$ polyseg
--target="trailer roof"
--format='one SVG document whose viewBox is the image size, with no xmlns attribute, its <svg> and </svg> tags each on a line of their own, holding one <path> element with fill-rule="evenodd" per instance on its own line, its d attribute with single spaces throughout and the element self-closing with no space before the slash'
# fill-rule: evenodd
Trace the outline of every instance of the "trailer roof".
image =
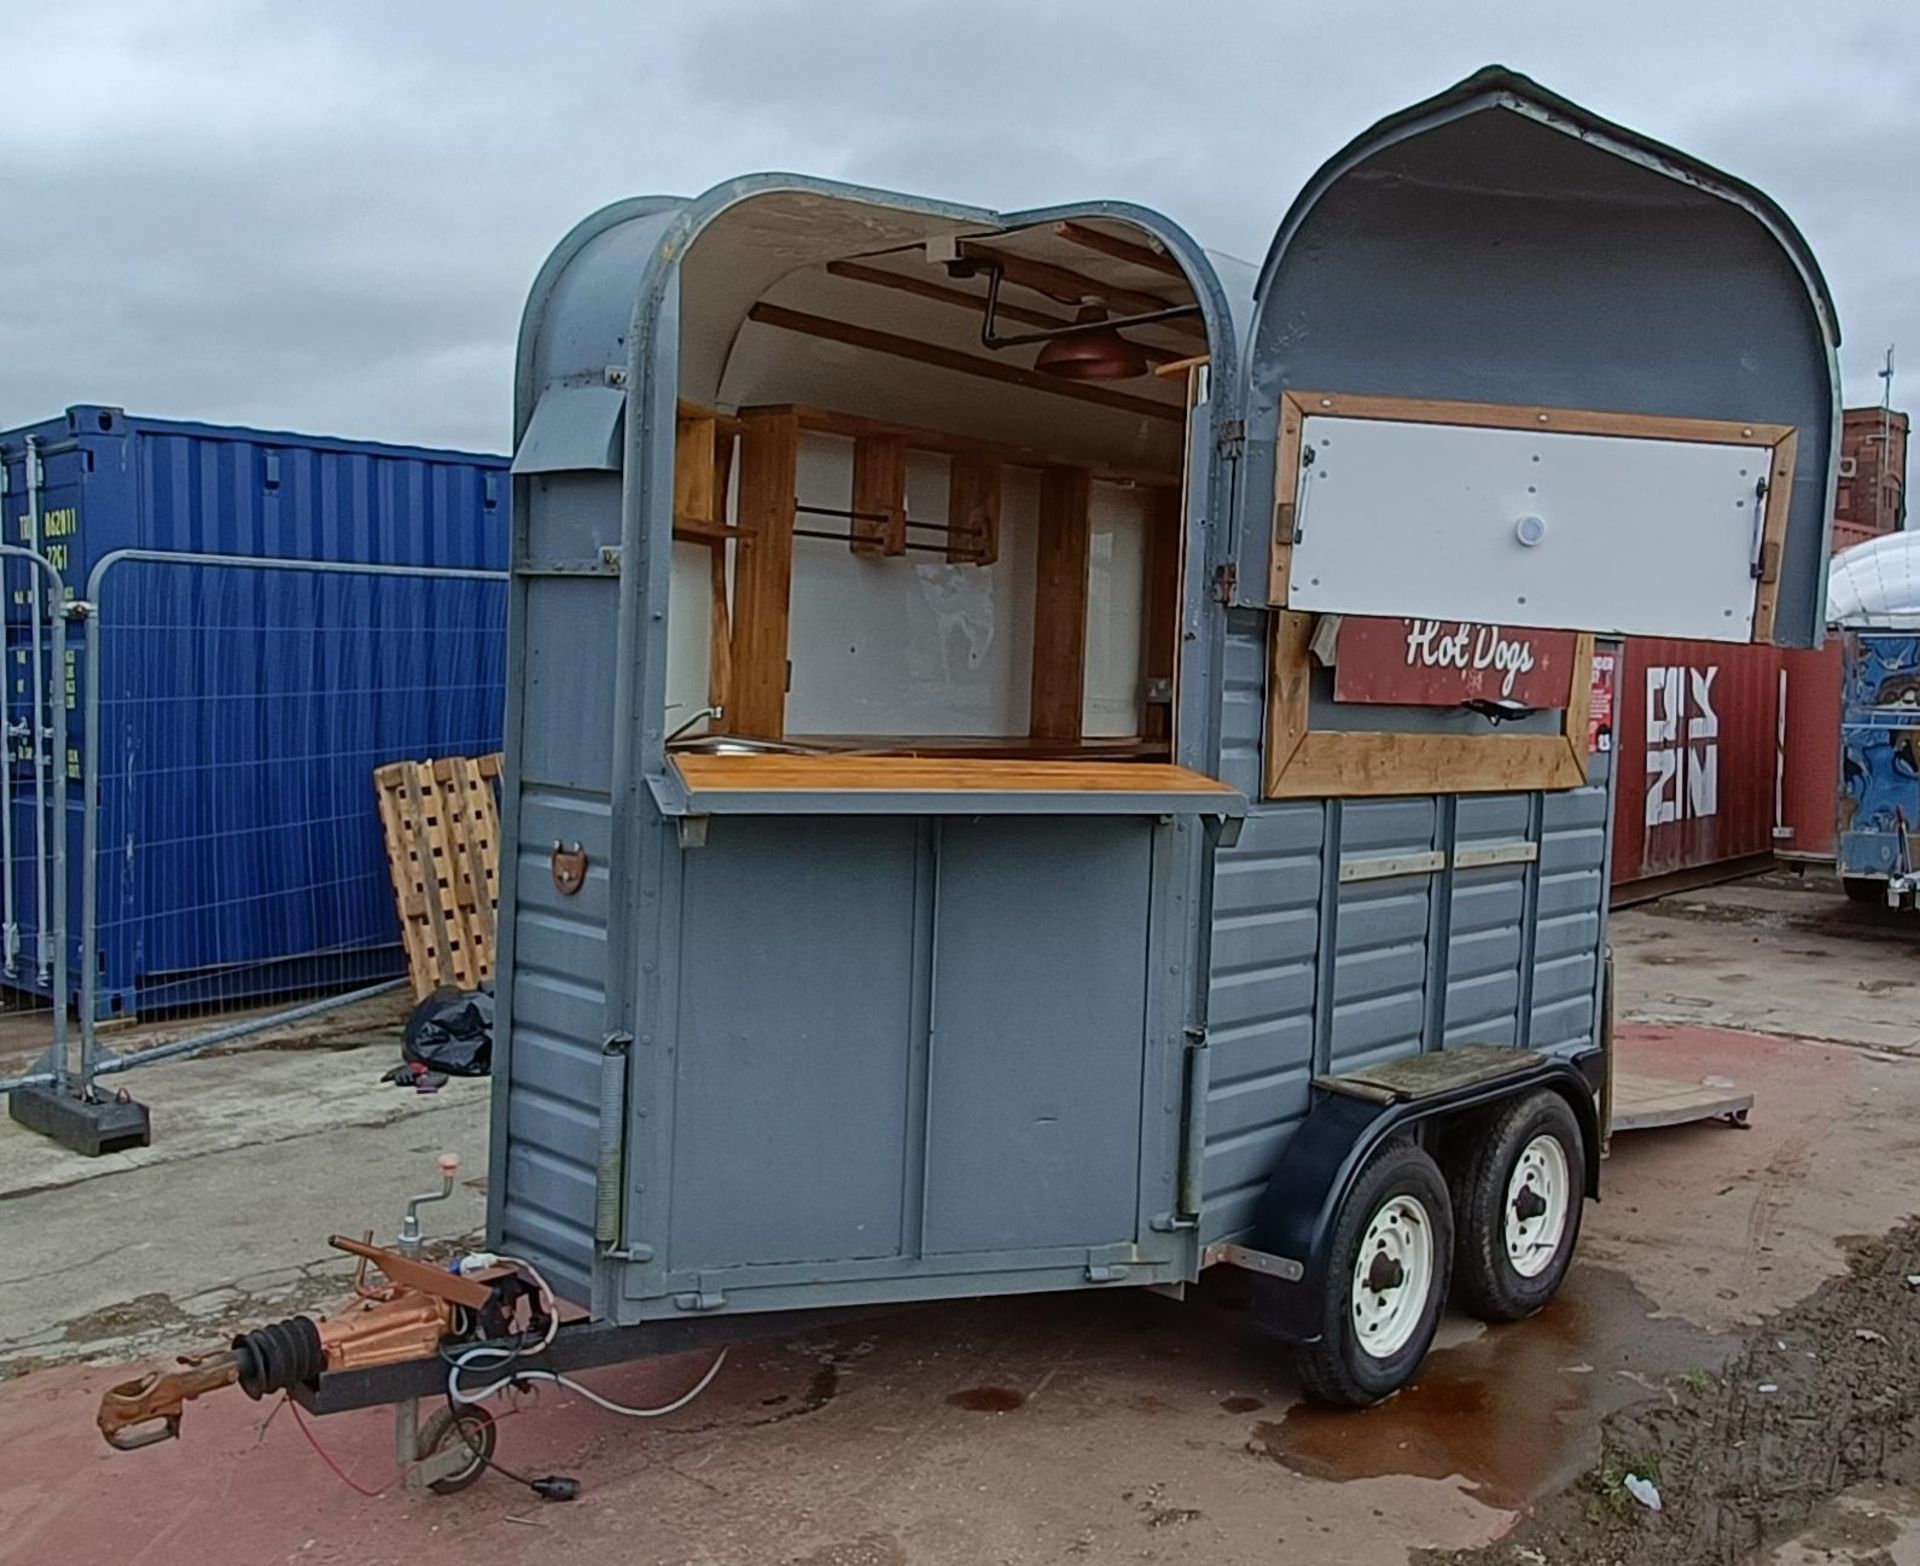
<svg viewBox="0 0 1920 1566">
<path fill-rule="evenodd" d="M 1499 106 L 1531 117 L 1748 209 L 1770 231 L 1804 277 L 1830 343 L 1837 348 L 1842 337 L 1829 286 L 1806 240 L 1783 209 L 1755 186 L 1655 139 L 1599 115 L 1507 67 L 1493 63 L 1427 99 L 1382 118 L 1328 159 L 1303 186 L 1281 223 L 1269 253 L 1268 274 L 1308 211 L 1335 180 L 1384 147 L 1462 114 Z"/>
</svg>

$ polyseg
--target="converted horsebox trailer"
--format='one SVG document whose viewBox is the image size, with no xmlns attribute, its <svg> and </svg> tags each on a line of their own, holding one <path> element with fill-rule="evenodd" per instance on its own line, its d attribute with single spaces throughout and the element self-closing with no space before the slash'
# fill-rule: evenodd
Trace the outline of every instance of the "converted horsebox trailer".
<svg viewBox="0 0 1920 1566">
<path fill-rule="evenodd" d="M 1595 641 L 1631 634 L 1808 644 L 1821 627 L 1838 335 L 1816 263 L 1781 211 L 1751 188 L 1494 68 L 1372 128 L 1321 168 L 1287 214 L 1259 272 L 1209 255 L 1158 213 L 1104 202 L 1007 215 L 781 175 L 613 205 L 566 237 L 535 282 L 519 346 L 489 1245 L 544 1280 L 532 1324 L 499 1342 L 499 1298 L 390 1255 L 397 1296 L 362 1317 L 261 1329 L 234 1350 L 246 1391 L 286 1386 L 321 1411 L 442 1391 L 468 1406 L 524 1374 L 788 1330 L 797 1312 L 1036 1290 L 1179 1289 L 1221 1262 L 1249 1269 L 1258 1315 L 1297 1351 L 1308 1391 L 1339 1404 L 1377 1400 L 1415 1373 L 1446 1297 L 1493 1321 L 1537 1310 L 1561 1281 L 1598 1174 L 1611 749 Z M 150 1378 L 110 1392 L 101 1423 L 125 1444 L 200 1388 Z M 415 1307 L 436 1324 L 403 1364 L 360 1333 Z M 511 1363 L 491 1388 L 460 1383 L 462 1365 Z"/>
<path fill-rule="evenodd" d="M 557 1290 L 612 1324 L 1045 1289 L 1183 1285 L 1216 1260 L 1251 1266 L 1261 1315 L 1302 1350 L 1309 1387 L 1338 1402 L 1376 1399 L 1414 1372 L 1446 1293 L 1496 1319 L 1536 1309 L 1559 1282 L 1596 1181 L 1611 769 L 1590 687 L 1594 639 L 1628 634 L 1806 645 L 1820 634 L 1836 412 L 1836 323 L 1813 257 L 1780 209 L 1752 188 L 1494 68 L 1372 128 L 1320 169 L 1286 215 L 1259 273 L 1209 255 L 1160 214 L 1109 202 L 1006 215 L 777 174 L 605 209 L 565 238 L 532 289 L 518 360 L 501 977 L 490 1227 L 497 1248 L 534 1261 Z M 1552 676 L 1519 700 L 1484 678 L 1488 633 Z"/>
</svg>

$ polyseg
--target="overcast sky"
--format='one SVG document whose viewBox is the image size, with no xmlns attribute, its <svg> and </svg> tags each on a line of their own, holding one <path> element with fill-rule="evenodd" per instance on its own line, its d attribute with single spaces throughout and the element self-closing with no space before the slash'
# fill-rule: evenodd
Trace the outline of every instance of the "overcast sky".
<svg viewBox="0 0 1920 1566">
<path fill-rule="evenodd" d="M 1257 261 L 1301 182 L 1327 155 L 1375 119 L 1494 61 L 1762 186 L 1785 206 L 1820 256 L 1838 301 L 1847 402 L 1878 402 L 1880 357 L 1891 340 L 1905 351 L 1895 405 L 1920 406 L 1920 7 L 1899 3 L 1561 3 L 1067 3 L 948 0 L 944 4 L 710 0 L 689 4 L 378 0 L 89 0 L 88 5 L 6 7 L 6 104 L 0 116 L 0 428 L 94 401 L 156 414 L 500 451 L 508 442 L 512 344 L 526 287 L 554 241 L 590 209 L 635 192 L 693 193 L 735 173 L 786 168 L 1002 208 L 1097 197 L 1127 198 L 1166 211 L 1207 244 Z"/>
</svg>

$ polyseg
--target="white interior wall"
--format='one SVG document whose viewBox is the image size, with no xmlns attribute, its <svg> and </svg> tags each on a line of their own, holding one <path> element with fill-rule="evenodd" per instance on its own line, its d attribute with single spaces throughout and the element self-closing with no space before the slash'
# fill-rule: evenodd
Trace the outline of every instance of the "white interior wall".
<svg viewBox="0 0 1920 1566">
<path fill-rule="evenodd" d="M 1147 571 L 1152 502 L 1151 493 L 1136 486 L 1097 482 L 1091 486 L 1088 612 L 1082 732 L 1088 737 L 1131 737 L 1140 732 Z"/>
<path fill-rule="evenodd" d="M 671 733 L 709 705 L 709 678 L 711 647 L 711 603 L 710 550 L 704 545 L 676 540 L 672 546 L 672 570 L 668 599 L 666 681 L 666 732 Z M 688 732 L 704 732 L 709 725 L 699 724 Z"/>
<path fill-rule="evenodd" d="M 791 735 L 1023 737 L 1029 728 L 1039 474 L 1031 468 L 1005 468 L 999 554 L 994 566 L 954 565 L 921 550 L 894 557 L 855 554 L 845 543 L 803 538 L 795 540 L 790 617 L 792 676 L 785 727 Z M 1128 737 L 1139 732 L 1150 493 L 1129 485 L 1097 482 L 1091 488 L 1087 644 L 1082 724 L 1088 737 Z M 711 619 L 710 554 L 704 544 L 674 543 L 668 608 L 667 725 L 670 732 L 708 704 Z M 844 508 L 851 503 L 852 441 L 808 433 L 801 440 L 797 493 L 801 503 Z M 948 460 L 935 454 L 912 453 L 908 465 L 907 515 L 920 521 L 948 521 Z M 801 514 L 798 526 L 844 533 L 847 519 Z M 943 535 L 916 531 L 917 540 L 939 543 Z"/>
<path fill-rule="evenodd" d="M 787 706 L 787 731 L 797 735 L 1021 736 L 1028 732 L 1038 474 L 1008 467 L 1004 481 L 999 558 L 993 566 L 951 565 L 937 554 L 915 551 L 892 557 L 856 554 L 843 542 L 796 539 L 790 619 L 792 683 Z M 798 490 L 802 503 L 842 507 L 851 504 L 852 441 L 824 435 L 805 435 L 801 443 Z M 907 512 L 915 520 L 945 523 L 948 518 L 948 459 L 914 452 L 908 463 Z M 801 516 L 801 526 L 846 532 L 845 519 Z M 944 544 L 944 535 L 914 532 L 913 540 Z"/>
</svg>

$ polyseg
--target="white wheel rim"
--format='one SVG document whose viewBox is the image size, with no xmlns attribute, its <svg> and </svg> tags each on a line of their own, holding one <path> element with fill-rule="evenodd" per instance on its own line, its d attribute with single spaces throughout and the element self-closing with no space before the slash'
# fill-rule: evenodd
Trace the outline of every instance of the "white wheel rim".
<svg viewBox="0 0 1920 1566">
<path fill-rule="evenodd" d="M 1392 1197 L 1373 1214 L 1362 1238 L 1352 1276 L 1350 1309 L 1355 1340 L 1363 1352 L 1375 1359 L 1387 1359 L 1400 1351 L 1412 1339 L 1425 1313 L 1434 1282 L 1434 1240 L 1428 1212 L 1419 1199 L 1404 1194 Z"/>
<path fill-rule="evenodd" d="M 1556 1255 L 1567 1226 L 1571 1188 L 1568 1161 L 1561 1140 L 1547 1133 L 1535 1137 L 1523 1148 L 1510 1177 L 1504 1209 L 1503 1235 L 1508 1262 L 1521 1277 L 1531 1279 L 1545 1271 Z"/>
</svg>

